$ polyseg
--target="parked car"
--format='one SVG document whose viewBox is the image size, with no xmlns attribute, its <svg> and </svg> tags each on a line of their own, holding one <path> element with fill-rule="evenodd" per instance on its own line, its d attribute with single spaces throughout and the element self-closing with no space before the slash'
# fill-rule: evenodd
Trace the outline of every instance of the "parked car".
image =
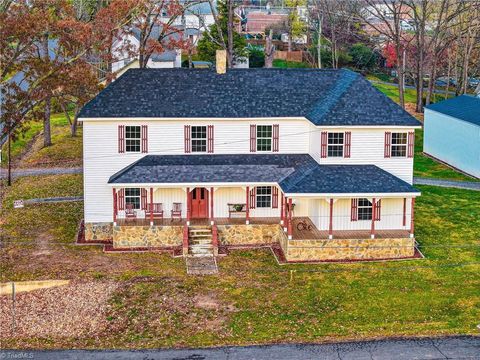
<svg viewBox="0 0 480 360">
<path fill-rule="evenodd" d="M 456 80 L 452 78 L 442 77 L 438 77 L 435 82 L 435 86 L 446 87 L 449 82 L 449 86 L 456 86 Z"/>
<path fill-rule="evenodd" d="M 472 88 L 476 88 L 480 83 L 480 79 L 471 77 L 469 78 L 468 79 L 468 86 Z"/>
</svg>

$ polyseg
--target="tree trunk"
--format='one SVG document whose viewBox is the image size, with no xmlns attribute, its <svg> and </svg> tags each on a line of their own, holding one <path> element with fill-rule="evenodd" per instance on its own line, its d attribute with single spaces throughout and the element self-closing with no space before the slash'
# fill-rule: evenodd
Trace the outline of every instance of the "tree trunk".
<svg viewBox="0 0 480 360">
<path fill-rule="evenodd" d="M 399 46 L 397 46 L 396 49 L 396 55 L 397 71 L 398 81 L 399 85 L 398 86 L 399 102 L 401 107 L 405 109 L 404 90 L 404 63 L 403 56 L 399 54 L 401 53 L 400 49 L 401 50 Z"/>
<path fill-rule="evenodd" d="M 319 70 L 320 69 L 322 68 L 321 49 L 322 28 L 322 23 L 323 19 L 321 15 L 319 15 L 319 24 L 318 31 L 317 48 L 318 66 Z"/>
<path fill-rule="evenodd" d="M 233 9 L 234 11 L 233 4 L 233 0 L 228 0 L 228 13 L 227 34 L 227 52 L 228 68 L 233 68 L 233 37 L 233 33 L 234 29 L 233 28 L 234 24 L 233 17 Z"/>
<path fill-rule="evenodd" d="M 271 68 L 273 67 L 274 53 L 275 52 L 273 44 L 273 32 L 270 28 L 269 34 L 266 38 L 265 57 L 265 68 Z"/>
<path fill-rule="evenodd" d="M 448 94 L 450 90 L 450 84 L 451 62 L 451 58 L 448 50 L 447 53 L 448 58 L 447 69 L 447 77 L 446 81 L 447 85 L 446 86 L 444 98 L 445 100 L 448 98 Z"/>
<path fill-rule="evenodd" d="M 429 74 L 428 90 L 426 98 L 426 105 L 429 105 L 431 102 L 432 96 L 434 92 L 434 85 L 436 76 L 437 68 L 437 61 L 434 60 L 432 64 L 431 70 Z"/>
<path fill-rule="evenodd" d="M 44 139 L 44 147 L 47 147 L 52 145 L 51 138 L 51 126 L 50 122 L 51 108 L 51 98 L 52 97 L 48 96 L 45 101 L 44 117 L 43 121 Z"/>
<path fill-rule="evenodd" d="M 71 131 L 71 135 L 72 137 L 76 137 L 77 136 L 78 124 L 78 115 L 79 111 L 78 106 L 77 106 L 74 117 L 72 123 L 70 127 Z"/>
<path fill-rule="evenodd" d="M 11 130 L 9 126 L 8 133 L 8 174 L 7 185 L 10 186 L 11 186 L 12 181 L 11 170 Z"/>
</svg>

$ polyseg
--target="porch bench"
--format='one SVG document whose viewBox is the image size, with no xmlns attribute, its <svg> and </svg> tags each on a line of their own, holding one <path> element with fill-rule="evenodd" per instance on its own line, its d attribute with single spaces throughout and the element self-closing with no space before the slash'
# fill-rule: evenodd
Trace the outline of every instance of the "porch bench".
<svg viewBox="0 0 480 360">
<path fill-rule="evenodd" d="M 236 217 L 237 214 L 246 216 L 246 204 L 232 203 L 228 203 L 227 206 L 228 206 L 229 218 Z"/>
</svg>

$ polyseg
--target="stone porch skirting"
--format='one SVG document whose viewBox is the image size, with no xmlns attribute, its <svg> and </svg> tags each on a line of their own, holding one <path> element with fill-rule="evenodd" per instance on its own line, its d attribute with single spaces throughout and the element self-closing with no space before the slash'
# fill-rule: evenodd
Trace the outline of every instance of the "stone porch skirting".
<svg viewBox="0 0 480 360">
<path fill-rule="evenodd" d="M 219 244 L 225 247 L 257 247 L 261 245 L 274 244 L 280 245 L 287 262 L 299 262 L 326 261 L 392 259 L 412 258 L 415 254 L 415 238 L 337 239 L 326 239 L 288 240 L 280 224 L 230 224 L 228 225 L 217 225 Z M 156 226 L 115 226 L 111 223 L 85 223 L 85 238 L 86 242 L 90 241 L 113 240 L 113 248 L 123 249 L 150 248 L 160 249 L 164 248 L 169 249 L 173 247 L 182 246 L 183 240 L 183 225 Z"/>
<path fill-rule="evenodd" d="M 358 260 L 393 259 L 410 258 L 415 256 L 415 238 L 377 238 L 375 239 L 346 239 L 304 240 L 288 240 L 281 242 L 282 247 L 286 260 L 296 262 L 307 261 Z"/>
</svg>

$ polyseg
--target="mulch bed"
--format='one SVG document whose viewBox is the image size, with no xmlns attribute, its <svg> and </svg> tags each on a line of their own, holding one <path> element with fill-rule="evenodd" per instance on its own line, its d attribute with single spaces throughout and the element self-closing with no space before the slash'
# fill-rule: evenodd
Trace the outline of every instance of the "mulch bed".
<svg viewBox="0 0 480 360">
<path fill-rule="evenodd" d="M 58 338 L 87 336 L 91 337 L 104 331 L 109 324 L 106 315 L 109 309 L 108 301 L 118 286 L 116 282 L 86 282 L 82 283 L 72 283 L 68 285 L 16 294 L 15 309 L 15 328 L 13 332 L 12 295 L 0 296 L 0 339 L 23 338 L 27 337 L 48 338 Z"/>
</svg>

